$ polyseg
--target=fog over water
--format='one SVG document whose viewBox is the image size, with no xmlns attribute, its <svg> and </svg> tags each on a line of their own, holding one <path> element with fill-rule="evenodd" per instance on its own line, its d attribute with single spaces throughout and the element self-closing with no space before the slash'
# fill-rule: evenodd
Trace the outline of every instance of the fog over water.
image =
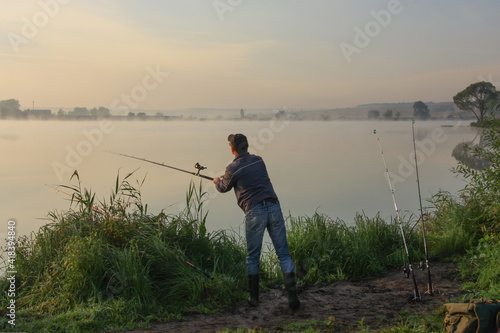
<svg viewBox="0 0 500 333">
<path fill-rule="evenodd" d="M 372 218 L 379 212 L 384 219 L 394 215 L 394 208 L 377 139 L 378 134 L 389 169 L 400 211 L 405 215 L 418 213 L 418 196 L 414 164 L 411 121 L 336 121 L 320 122 L 271 120 L 267 121 L 166 121 L 157 122 L 123 121 L 0 121 L 1 181 L 0 234 L 3 244 L 9 219 L 17 219 L 18 234 L 28 234 L 49 222 L 46 218 L 48 212 L 55 210 L 63 211 L 69 209 L 68 197 L 45 185 L 69 184 L 73 170 L 78 170 L 83 187 L 91 189 L 96 193 L 96 201 L 108 198 L 118 173 L 123 176 L 135 170 L 132 182 L 146 178 L 141 190 L 143 202 L 151 213 L 177 213 L 184 207 L 186 191 L 191 181 L 200 182 L 209 195 L 206 208 L 209 212 L 207 223 L 209 230 L 232 229 L 238 232 L 242 226 L 243 214 L 237 205 L 233 192 L 222 194 L 215 192 L 212 182 L 170 169 L 128 158 L 111 154 L 107 150 L 141 157 L 192 171 L 196 162 L 209 168 L 202 173 L 211 176 L 221 176 L 232 158 L 227 141 L 229 133 L 245 133 L 250 139 L 250 152 L 263 156 L 285 215 L 299 216 L 312 215 L 316 212 L 351 223 L 356 213 L 363 213 Z M 477 132 L 466 123 L 437 121 L 415 123 L 422 195 L 426 199 L 441 189 L 455 193 L 466 184 L 449 171 L 457 163 L 450 154 L 457 143 L 474 140 Z"/>
</svg>

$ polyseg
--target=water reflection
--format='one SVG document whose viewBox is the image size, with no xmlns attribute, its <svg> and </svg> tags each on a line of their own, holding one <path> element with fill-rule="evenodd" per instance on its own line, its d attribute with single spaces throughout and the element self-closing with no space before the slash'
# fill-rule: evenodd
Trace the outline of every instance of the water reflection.
<svg viewBox="0 0 500 333">
<path fill-rule="evenodd" d="M 483 134 L 479 132 L 472 141 L 458 143 L 453 150 L 452 155 L 457 161 L 462 163 L 466 166 L 473 169 L 478 170 L 483 170 L 489 167 L 491 163 L 485 159 L 480 156 L 478 150 L 479 150 L 485 147 L 485 140 Z"/>
</svg>

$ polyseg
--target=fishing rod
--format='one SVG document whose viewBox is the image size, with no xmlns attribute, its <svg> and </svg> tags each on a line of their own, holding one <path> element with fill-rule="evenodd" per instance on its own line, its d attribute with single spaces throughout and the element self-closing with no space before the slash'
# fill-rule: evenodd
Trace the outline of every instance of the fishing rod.
<svg viewBox="0 0 500 333">
<path fill-rule="evenodd" d="M 172 251 L 172 250 L 167 248 L 168 251 L 175 255 L 178 259 L 182 261 L 186 264 L 204 275 L 209 279 L 213 280 L 214 279 L 210 274 L 186 260 L 177 254 Z M 107 217 L 112 219 L 116 221 L 121 221 L 110 214 L 102 210 L 95 206 L 91 206 L 92 209 L 96 212 Z M 72 195 L 54 186 L 48 184 L 44 184 L 47 186 L 59 192 L 71 197 L 73 201 L 75 197 L 74 193 L 73 195 Z M 137 231 L 143 236 L 147 238 L 149 238 L 149 237 L 140 231 L 136 230 Z M 64 185 L 60 185 L 60 186 L 70 188 L 70 187 Z M 78 194 L 77 198 L 81 197 Z"/>
<path fill-rule="evenodd" d="M 163 163 L 152 161 L 147 159 L 134 156 L 115 152 L 111 151 L 107 151 L 107 152 L 118 155 L 126 157 L 131 158 L 150 163 L 169 168 L 175 170 L 193 175 L 199 177 L 209 180 L 213 180 L 213 177 L 211 177 L 204 175 L 200 174 L 200 171 L 207 169 L 207 168 L 197 163 L 193 166 L 198 170 L 197 172 L 193 172 L 175 167 L 167 165 Z"/>
<path fill-rule="evenodd" d="M 387 178 L 393 201 L 394 206 L 396 213 L 396 217 L 398 224 L 399 224 L 404 246 L 406 253 L 408 264 L 408 268 L 405 267 L 405 273 L 408 278 L 411 273 L 414 287 L 414 294 L 413 301 L 420 301 L 421 299 L 418 288 L 413 268 L 410 254 L 404 230 L 394 192 L 387 165 L 382 147 L 376 130 L 372 131 L 377 137 L 377 139 L 380 150 L 385 168 L 385 171 Z"/>
<path fill-rule="evenodd" d="M 427 245 L 426 236 L 425 221 L 422 203 L 419 175 L 417 159 L 416 146 L 414 126 L 416 120 L 412 119 L 412 127 L 413 143 L 415 163 L 416 177 L 418 191 L 420 210 L 420 216 L 419 220 L 422 222 L 422 230 L 424 246 L 425 258 L 425 264 L 421 263 L 420 267 L 422 270 L 427 269 L 428 276 L 427 293 L 430 295 L 434 295 L 432 283 L 430 266 L 429 261 L 428 247 Z"/>
</svg>

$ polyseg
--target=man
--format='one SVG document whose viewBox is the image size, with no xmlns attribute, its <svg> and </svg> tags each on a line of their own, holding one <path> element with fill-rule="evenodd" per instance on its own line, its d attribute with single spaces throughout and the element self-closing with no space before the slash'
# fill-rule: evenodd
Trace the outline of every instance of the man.
<svg viewBox="0 0 500 333">
<path fill-rule="evenodd" d="M 279 202 L 268 175 L 264 161 L 261 157 L 248 153 L 248 142 L 246 136 L 242 134 L 231 134 L 228 138 L 231 151 L 235 158 L 227 167 L 224 175 L 213 180 L 217 190 L 222 193 L 227 192 L 234 189 L 238 204 L 245 213 L 245 222 L 247 249 L 247 268 L 250 297 L 248 301 L 250 306 L 258 306 L 259 288 L 259 274 L 260 260 L 264 231 L 267 229 L 278 257 L 283 275 L 288 296 L 289 307 L 295 310 L 300 307 L 300 302 L 297 296 L 295 273 L 295 267 L 289 254 L 285 223 Z"/>
</svg>

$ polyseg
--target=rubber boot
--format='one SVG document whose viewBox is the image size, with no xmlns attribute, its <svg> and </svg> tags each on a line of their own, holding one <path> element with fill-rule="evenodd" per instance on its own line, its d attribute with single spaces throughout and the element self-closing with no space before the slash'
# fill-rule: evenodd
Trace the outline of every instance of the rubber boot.
<svg viewBox="0 0 500 333">
<path fill-rule="evenodd" d="M 285 285 L 288 296 L 288 299 L 289 307 L 294 310 L 298 309 L 300 306 L 300 302 L 297 296 L 297 292 L 295 275 L 294 271 L 290 273 L 285 273 L 284 276 Z"/>
<path fill-rule="evenodd" d="M 259 276 L 258 274 L 256 275 L 248 275 L 248 279 L 250 296 L 248 299 L 248 302 L 249 306 L 253 307 L 257 307 L 259 303 Z"/>
</svg>

